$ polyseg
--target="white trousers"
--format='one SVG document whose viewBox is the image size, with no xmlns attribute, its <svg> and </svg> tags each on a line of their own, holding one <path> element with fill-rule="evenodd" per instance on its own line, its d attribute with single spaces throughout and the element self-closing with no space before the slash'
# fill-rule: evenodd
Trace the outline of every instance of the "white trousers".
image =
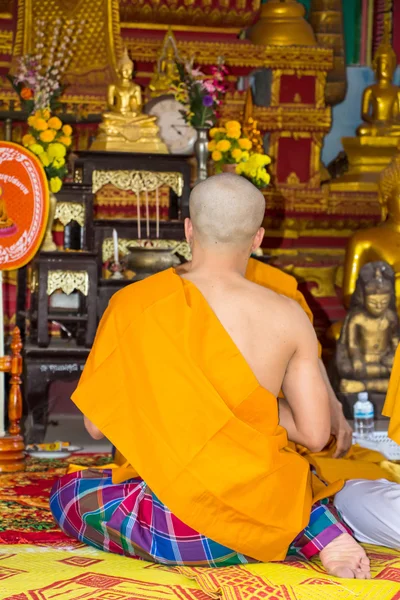
<svg viewBox="0 0 400 600">
<path fill-rule="evenodd" d="M 344 488 L 335 495 L 334 504 L 340 512 L 346 524 L 353 530 L 355 538 L 360 542 L 400 549 L 400 485 L 383 479 L 373 481 L 360 479 L 347 481 Z"/>
</svg>

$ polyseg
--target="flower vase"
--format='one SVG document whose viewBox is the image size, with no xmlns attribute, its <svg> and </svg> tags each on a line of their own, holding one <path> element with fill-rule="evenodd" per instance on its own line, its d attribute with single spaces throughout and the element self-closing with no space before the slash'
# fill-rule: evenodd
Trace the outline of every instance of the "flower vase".
<svg viewBox="0 0 400 600">
<path fill-rule="evenodd" d="M 237 163 L 234 164 L 223 164 L 222 167 L 222 172 L 236 174 Z"/>
<path fill-rule="evenodd" d="M 57 201 L 55 196 L 51 191 L 49 194 L 49 209 L 48 218 L 45 235 L 40 249 L 41 251 L 46 252 L 56 251 L 57 247 L 53 240 L 52 232 L 55 215 Z"/>
<path fill-rule="evenodd" d="M 209 128 L 205 128 L 197 127 L 197 139 L 194 146 L 194 149 L 198 167 L 196 184 L 207 179 L 208 175 L 207 169 L 208 153 L 209 155 L 208 146 L 208 134 Z"/>
</svg>

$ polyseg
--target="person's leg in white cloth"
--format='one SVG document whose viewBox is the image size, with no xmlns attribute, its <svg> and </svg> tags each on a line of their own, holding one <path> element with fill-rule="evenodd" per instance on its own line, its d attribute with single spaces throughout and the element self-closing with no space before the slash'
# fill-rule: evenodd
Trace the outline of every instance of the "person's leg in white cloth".
<svg viewBox="0 0 400 600">
<path fill-rule="evenodd" d="M 354 532 L 355 539 L 360 542 L 400 549 L 400 485 L 383 479 L 373 481 L 361 479 L 348 481 L 342 490 L 336 494 L 334 501 L 335 506 L 340 512 L 345 522 Z"/>
</svg>

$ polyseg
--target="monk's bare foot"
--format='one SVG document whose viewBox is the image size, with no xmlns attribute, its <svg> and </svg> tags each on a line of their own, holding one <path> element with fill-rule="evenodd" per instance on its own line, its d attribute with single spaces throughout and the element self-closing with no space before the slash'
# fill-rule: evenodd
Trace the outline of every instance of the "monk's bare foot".
<svg viewBox="0 0 400 600">
<path fill-rule="evenodd" d="M 346 578 L 371 579 L 370 566 L 370 562 L 363 548 L 347 533 L 343 533 L 327 545 L 320 553 L 320 558 L 324 567 L 329 574 L 337 577 Z"/>
</svg>

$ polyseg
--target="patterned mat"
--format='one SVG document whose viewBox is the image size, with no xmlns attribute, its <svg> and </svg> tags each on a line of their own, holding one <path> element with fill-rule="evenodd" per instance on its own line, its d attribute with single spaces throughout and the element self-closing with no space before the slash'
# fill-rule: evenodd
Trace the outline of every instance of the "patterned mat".
<svg viewBox="0 0 400 600">
<path fill-rule="evenodd" d="M 369 581 L 339 580 L 326 575 L 318 561 L 307 563 L 298 561 L 216 569 L 184 568 L 168 568 L 105 553 L 75 542 L 63 535 L 53 523 L 48 507 L 48 497 L 54 478 L 65 471 L 67 461 L 58 462 L 30 461 L 26 473 L 2 476 L 0 480 L 0 544 L 0 600 L 218 600 L 400 600 L 400 552 L 374 547 L 367 548 L 372 564 L 373 579 Z M 85 465 L 107 463 L 110 457 L 92 456 L 75 457 L 68 461 Z"/>
</svg>

